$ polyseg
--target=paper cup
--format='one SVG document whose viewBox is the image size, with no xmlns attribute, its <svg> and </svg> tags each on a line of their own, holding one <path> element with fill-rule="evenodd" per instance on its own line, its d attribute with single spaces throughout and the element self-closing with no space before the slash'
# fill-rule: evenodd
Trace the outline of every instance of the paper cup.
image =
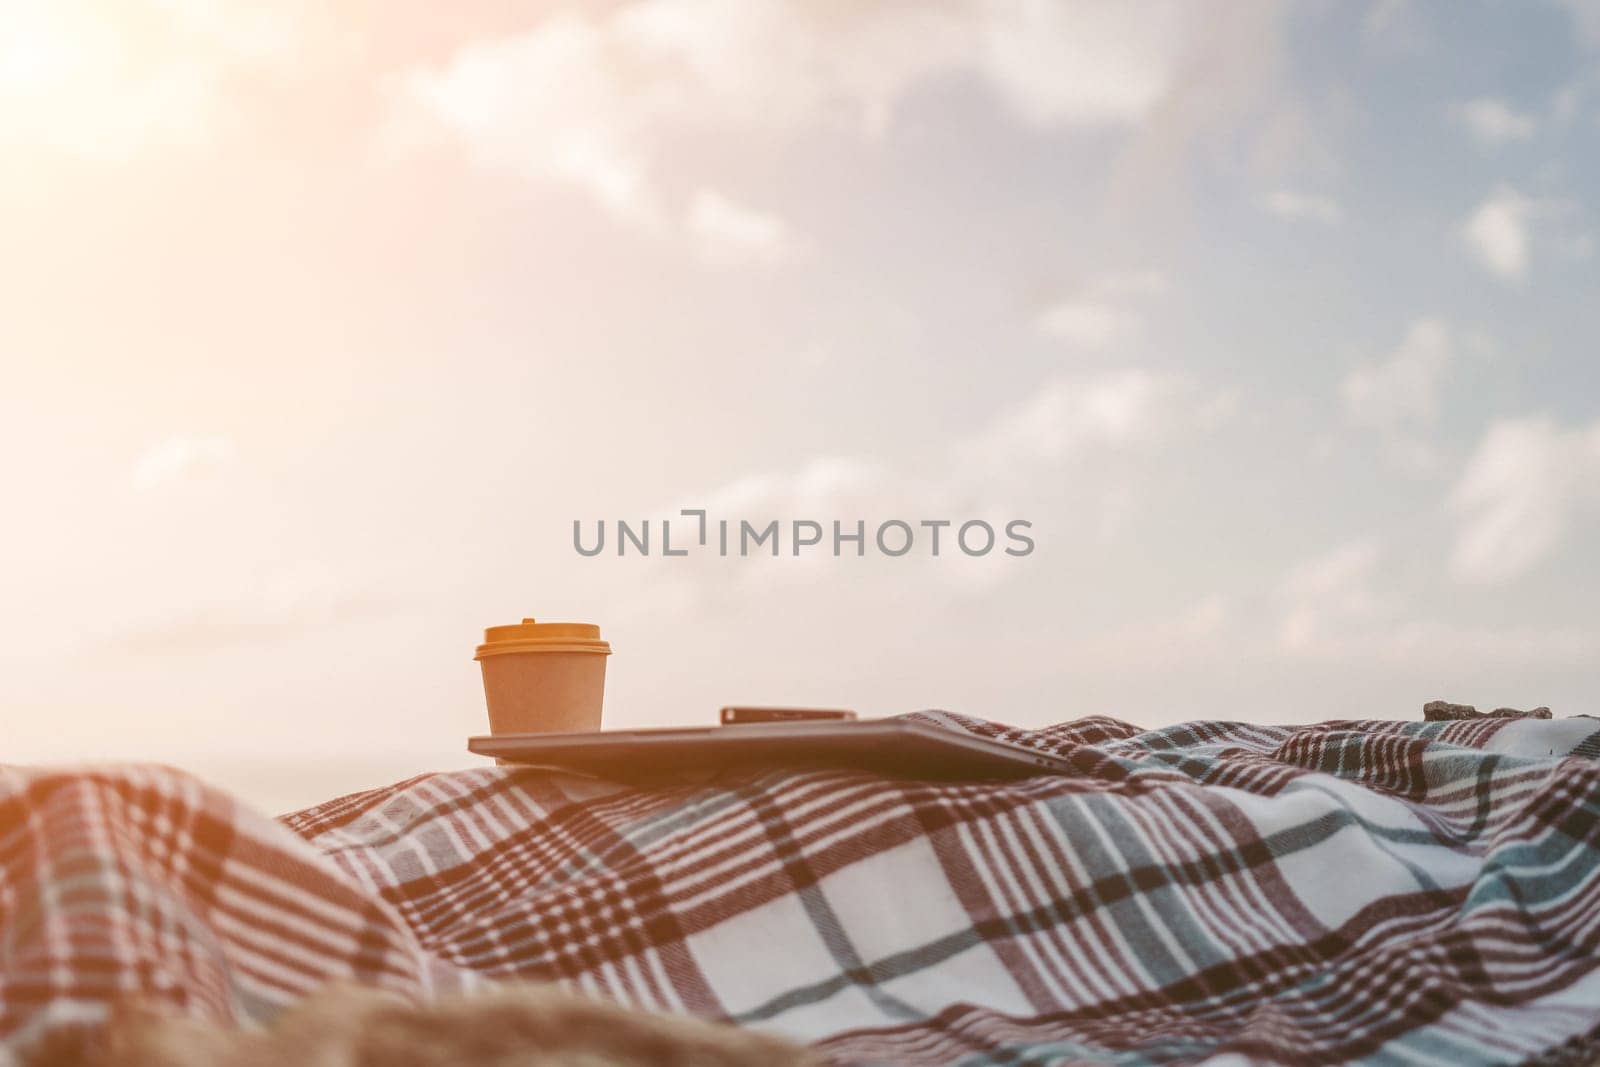
<svg viewBox="0 0 1600 1067">
<path fill-rule="evenodd" d="M 597 731 L 601 728 L 606 657 L 611 653 L 609 643 L 601 639 L 598 626 L 578 623 L 539 623 L 530 618 L 517 625 L 491 627 L 485 631 L 485 641 L 476 650 L 475 658 L 481 666 L 491 734 Z"/>
</svg>

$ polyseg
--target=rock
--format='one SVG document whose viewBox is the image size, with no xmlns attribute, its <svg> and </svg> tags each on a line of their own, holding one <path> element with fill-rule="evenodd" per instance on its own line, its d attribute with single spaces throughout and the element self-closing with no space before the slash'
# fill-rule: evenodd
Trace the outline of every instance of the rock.
<svg viewBox="0 0 1600 1067">
<path fill-rule="evenodd" d="M 1521 717 L 1541 719 L 1552 719 L 1552 714 L 1550 708 L 1541 706 L 1525 711 L 1507 707 L 1498 708 L 1486 715 L 1493 717 L 1501 717 L 1514 718 Z"/>
<path fill-rule="evenodd" d="M 1481 717 L 1474 705 L 1458 704 L 1440 700 L 1426 702 L 1423 709 L 1425 721 L 1450 721 L 1476 718 Z"/>
<path fill-rule="evenodd" d="M 1458 704 L 1440 700 L 1426 702 L 1423 709 L 1425 721 L 1454 721 L 1490 718 L 1521 718 L 1552 719 L 1550 707 L 1540 706 L 1526 711 L 1508 707 L 1497 708 L 1488 712 L 1480 712 L 1472 705 Z"/>
</svg>

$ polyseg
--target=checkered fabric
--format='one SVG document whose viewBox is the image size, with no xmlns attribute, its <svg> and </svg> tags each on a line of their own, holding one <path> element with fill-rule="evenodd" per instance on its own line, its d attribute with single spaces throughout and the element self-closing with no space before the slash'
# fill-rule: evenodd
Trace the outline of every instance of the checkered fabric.
<svg viewBox="0 0 1600 1067">
<path fill-rule="evenodd" d="M 155 768 L 0 771 L 0 1050 L 23 1051 L 54 1030 L 92 1025 L 116 997 L 141 994 L 211 1018 L 262 1021 L 329 980 L 357 979 L 420 998 L 494 979 L 547 979 L 641 1007 L 691 1013 L 796 1036 L 842 1063 L 965 1064 L 1244 1062 L 1592 1063 L 1600 1049 L 1600 721 L 1335 722 L 1289 728 L 1206 721 L 1150 732 L 1102 717 L 1029 732 L 949 715 L 923 715 L 947 726 L 1027 744 L 1069 761 L 1075 773 L 1014 782 L 925 783 L 838 772 L 744 772 L 646 790 L 509 766 L 426 776 L 269 821 L 176 772 Z"/>
</svg>

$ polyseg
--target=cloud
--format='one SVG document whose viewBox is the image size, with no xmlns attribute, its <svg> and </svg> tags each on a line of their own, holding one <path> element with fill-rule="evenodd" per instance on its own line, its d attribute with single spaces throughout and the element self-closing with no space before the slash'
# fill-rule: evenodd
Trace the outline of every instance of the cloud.
<svg viewBox="0 0 1600 1067">
<path fill-rule="evenodd" d="M 277 3 L 237 0 L 225 8 L 198 0 L 131 0 L 110 4 L 81 0 L 11 0 L 0 7 L 0 141 L 19 139 L 46 144 L 96 160 L 121 160 L 153 145 L 193 142 L 217 127 L 227 117 L 230 90 L 239 75 L 282 69 L 291 58 L 298 69 L 321 59 L 311 42 L 324 40 L 316 29 L 327 15 L 321 6 L 298 0 Z"/>
<path fill-rule="evenodd" d="M 1429 43 L 1429 37 L 1416 4 L 1413 0 L 1374 0 L 1362 20 L 1363 43 L 1375 49 L 1392 54 L 1414 54 L 1424 51 Z"/>
<path fill-rule="evenodd" d="M 1001 476 L 1030 474 L 1087 457 L 1152 446 L 1174 436 L 1210 429 L 1205 412 L 1211 400 L 1179 376 L 1130 367 L 1110 372 L 1058 376 L 1039 385 L 1025 398 L 954 441 L 928 477 L 905 472 L 897 476 L 886 463 L 866 457 L 818 457 L 791 474 L 772 473 L 740 479 L 699 498 L 708 509 L 736 513 L 781 499 L 796 514 L 842 507 L 873 512 L 922 507 L 982 495 Z M 905 497 L 896 497 L 893 485 L 903 485 Z"/>
<path fill-rule="evenodd" d="M 1095 448 L 1124 448 L 1158 441 L 1167 429 L 1182 424 L 1185 413 L 1192 411 L 1188 386 L 1176 377 L 1135 368 L 1092 376 L 1063 376 L 1044 383 L 1025 401 L 996 418 L 989 426 L 958 444 L 957 450 L 968 470 L 975 466 L 988 476 L 1015 469 L 1021 464 L 1062 463 Z"/>
<path fill-rule="evenodd" d="M 1194 13 L 1174 0 L 1137 6 L 1091 2 L 1039 3 L 1032 0 L 973 0 L 933 6 L 882 4 L 815 5 L 792 0 L 635 0 L 602 12 L 557 14 L 520 35 L 469 44 L 442 65 L 413 69 L 399 81 L 402 115 L 450 132 L 485 166 L 575 184 L 621 218 L 650 224 L 661 216 L 659 175 L 667 141 L 675 134 L 712 129 L 783 129 L 816 124 L 842 125 L 870 135 L 887 127 L 899 102 L 920 85 L 953 75 L 975 76 L 1019 121 L 1042 126 L 1128 124 L 1142 118 L 1167 91 Z"/>
<path fill-rule="evenodd" d="M 644 101 L 631 102 L 620 73 L 622 47 L 605 25 L 573 14 L 552 17 L 532 33 L 468 45 L 441 70 L 422 69 L 405 76 L 402 89 L 411 102 L 456 134 L 478 164 L 533 177 L 561 180 L 582 187 L 613 215 L 646 225 L 660 222 L 655 190 L 644 179 L 640 134 L 651 109 Z"/>
<path fill-rule="evenodd" d="M 674 545 L 697 520 L 679 518 L 679 508 L 705 508 L 711 521 L 727 518 L 732 539 L 740 518 L 756 523 L 803 518 L 823 523 L 866 521 L 870 538 L 877 522 L 900 517 L 916 526 L 922 519 L 983 520 L 999 532 L 1013 519 L 1043 520 L 1039 513 L 1018 514 L 996 500 L 1038 500 L 1037 485 L 1048 485 L 1047 500 L 1063 498 L 1057 482 L 1062 466 L 1158 447 L 1165 440 L 1209 429 L 1204 413 L 1211 400 L 1179 377 L 1137 369 L 1063 376 L 1042 383 L 1032 394 L 951 443 L 924 467 L 898 467 L 870 456 L 819 455 L 792 469 L 765 471 L 671 501 L 645 514 L 672 520 Z M 827 547 L 794 556 L 786 541 L 778 559 L 762 553 L 734 560 L 697 552 L 677 565 L 640 574 L 619 571 L 607 610 L 626 618 L 704 613 L 742 595 L 784 588 L 822 589 L 818 571 L 838 564 Z M 999 550 L 972 558 L 950 548 L 953 530 L 944 530 L 940 559 L 928 556 L 932 533 L 918 528 L 917 550 L 905 559 L 886 559 L 871 551 L 864 566 L 845 551 L 856 593 L 875 580 L 901 582 L 910 568 L 925 567 L 928 579 L 970 593 L 989 590 L 1027 566 Z M 1107 523 L 1116 524 L 1129 505 L 1128 485 L 1117 483 L 1103 494 L 1081 477 L 1072 523 L 1079 531 L 1096 526 L 1087 516 L 1093 510 Z M 1194 620 L 1194 627 L 1218 626 L 1215 606 Z"/>
<path fill-rule="evenodd" d="M 351 573 L 361 569 L 360 563 L 339 568 L 307 562 L 282 566 L 249 576 L 231 596 L 222 596 L 180 614 L 134 626 L 107 642 L 112 647 L 136 654 L 191 654 L 291 640 L 311 632 L 346 625 L 394 618 L 404 610 L 404 605 L 379 589 L 393 589 L 397 583 Z"/>
<path fill-rule="evenodd" d="M 1498 421 L 1490 428 L 1469 461 L 1449 501 L 1462 522 L 1450 560 L 1451 570 L 1460 581 L 1498 584 L 1528 572 L 1553 552 L 1567 537 L 1574 522 L 1600 499 L 1600 419 L 1584 427 L 1568 428 L 1542 417 Z"/>
<path fill-rule="evenodd" d="M 1367 587 L 1372 571 L 1380 556 L 1378 546 L 1368 539 L 1345 544 L 1299 565 L 1286 576 L 1281 584 L 1281 590 L 1288 598 L 1299 601 L 1336 599 L 1356 608 L 1368 604 L 1371 600 Z"/>
<path fill-rule="evenodd" d="M 1079 293 L 1048 306 L 1035 317 L 1034 325 L 1039 332 L 1081 348 L 1097 350 L 1106 348 L 1131 336 L 1138 331 L 1139 318 L 1131 305 L 1141 297 L 1163 293 L 1167 287 L 1165 277 L 1154 271 L 1109 276 L 1084 287 Z"/>
<path fill-rule="evenodd" d="M 1370 667 L 1377 662 L 1392 665 L 1408 672 L 1456 676 L 1475 667 L 1587 666 L 1600 648 L 1600 630 L 1591 627 L 1446 620 L 1415 614 L 1407 603 L 1389 553 L 1375 539 L 1359 537 L 1292 567 L 1266 601 L 1248 597 L 1218 624 L 1225 629 L 1218 644 L 1235 660 L 1271 650 L 1300 659 L 1314 659 Z M 1266 645 L 1248 623 L 1251 618 L 1272 618 L 1274 608 L 1278 614 Z"/>
<path fill-rule="evenodd" d="M 1244 0 L 1206 10 L 1203 26 L 1196 29 L 1173 74 L 1171 88 L 1132 131 L 1114 157 L 1106 210 L 1129 235 L 1139 233 L 1159 234 L 1180 223 L 1192 208 L 1195 190 L 1189 180 L 1195 165 L 1215 167 L 1235 176 L 1242 173 L 1259 181 L 1322 180 L 1339 165 L 1327 138 L 1330 109 L 1309 107 L 1297 94 L 1287 42 L 1292 7 L 1273 0 Z"/>
<path fill-rule="evenodd" d="M 1462 225 L 1461 236 L 1472 256 L 1485 268 L 1500 278 L 1510 281 L 1520 281 L 1526 276 L 1530 255 L 1530 222 L 1543 204 L 1523 195 L 1510 186 L 1501 186 L 1475 209 Z"/>
<path fill-rule="evenodd" d="M 1557 0 L 1558 4 L 1567 10 L 1581 39 L 1591 48 L 1600 48 L 1600 4 L 1592 0 Z"/>
<path fill-rule="evenodd" d="M 1401 342 L 1384 362 L 1356 368 L 1341 383 L 1341 395 L 1348 413 L 1356 422 L 1389 430 L 1397 429 L 1408 423 L 1432 424 L 1437 418 L 1440 379 L 1453 358 L 1454 348 L 1448 324 L 1436 318 L 1421 318 L 1412 322 Z"/>
<path fill-rule="evenodd" d="M 237 450 L 231 438 L 220 436 L 174 436 L 147 449 L 135 462 L 131 476 L 131 484 L 137 490 L 150 490 L 162 485 L 186 480 L 227 466 L 236 459 Z"/>
<path fill-rule="evenodd" d="M 1180 3 L 1162 2 L 1137 9 L 1100 3 L 1041 4 L 1027 0 L 969 0 L 928 9 L 896 4 L 818 5 L 795 2 L 752 4 L 738 0 L 639 0 L 620 9 L 607 20 L 607 28 L 630 55 L 660 61 L 674 87 L 673 118 L 758 118 L 790 125 L 835 115 L 868 129 L 881 128 L 900 99 L 919 84 L 941 75 L 976 74 L 1018 118 L 1038 124 L 1131 122 L 1143 115 L 1165 90 L 1188 21 Z"/>
<path fill-rule="evenodd" d="M 1160 2 L 1141 6 L 1099 3 L 1045 3 L 1011 0 L 966 6 L 966 32 L 972 41 L 962 62 L 992 84 L 1000 97 L 1022 118 L 1040 125 L 1061 122 L 1087 124 L 1130 122 L 1144 116 L 1166 92 L 1180 50 L 1179 44 L 1188 25 L 1183 4 Z"/>
<path fill-rule="evenodd" d="M 1084 348 L 1097 349 L 1105 348 L 1134 331 L 1138 322 L 1129 312 L 1111 303 L 1093 300 L 1077 299 L 1060 302 L 1046 309 L 1036 318 L 1035 323 L 1040 332 Z"/>
<path fill-rule="evenodd" d="M 792 258 L 802 246 L 787 223 L 778 217 L 743 206 L 712 190 L 702 189 L 693 197 L 686 222 L 686 228 L 702 258 L 710 263 L 721 265 L 751 264 L 773 266 Z"/>
<path fill-rule="evenodd" d="M 1456 111 L 1457 118 L 1480 144 L 1493 148 L 1512 142 L 1529 140 L 1535 135 L 1538 123 L 1535 117 L 1517 111 L 1501 98 L 1483 97 L 1462 104 Z"/>
<path fill-rule="evenodd" d="M 1270 213 L 1283 219 L 1310 221 L 1332 226 L 1342 220 L 1342 210 L 1337 201 L 1325 196 L 1301 193 L 1281 188 L 1269 194 L 1263 202 L 1263 207 Z"/>
<path fill-rule="evenodd" d="M 1336 647 L 1335 638 L 1329 634 L 1350 622 L 1372 615 L 1384 604 L 1374 590 L 1374 573 L 1382 555 L 1377 544 L 1369 539 L 1348 543 L 1300 564 L 1282 580 L 1278 592 L 1285 610 L 1278 631 L 1278 645 L 1287 650 L 1297 652 L 1326 652 Z"/>
<path fill-rule="evenodd" d="M 653 518 L 657 539 L 664 538 L 662 522 L 669 522 L 674 550 L 689 549 L 689 556 L 667 567 L 649 568 L 642 573 L 621 569 L 603 574 L 597 594 L 606 601 L 606 616 L 619 620 L 709 618 L 727 614 L 743 597 L 771 595 L 783 590 L 818 588 L 820 572 L 836 562 L 831 553 L 832 522 L 839 521 L 849 535 L 859 519 L 867 524 L 869 540 L 877 523 L 898 516 L 917 517 L 928 488 L 910 477 L 893 477 L 885 465 L 867 456 L 818 455 L 793 468 L 762 471 L 667 501 L 645 513 Z M 748 555 L 741 554 L 741 519 L 759 530 L 775 519 L 779 524 L 779 553 L 775 558 L 768 548 L 757 547 Z M 792 521 L 809 520 L 821 525 L 823 541 L 796 556 Z M 842 553 L 853 566 L 853 589 L 873 573 L 871 559 L 863 569 L 848 544 Z M 680 514 L 683 507 L 706 511 L 706 548 L 697 547 L 698 518 Z M 720 522 L 727 522 L 728 556 L 720 555 Z M 901 572 L 908 561 L 890 561 L 892 573 Z"/>
</svg>

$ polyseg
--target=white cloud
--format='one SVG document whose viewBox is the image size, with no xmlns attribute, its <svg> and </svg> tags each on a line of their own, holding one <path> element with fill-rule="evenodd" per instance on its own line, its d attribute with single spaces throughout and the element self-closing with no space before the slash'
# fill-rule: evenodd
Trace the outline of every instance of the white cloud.
<svg viewBox="0 0 1600 1067">
<path fill-rule="evenodd" d="M 1266 602 L 1249 598 L 1219 624 L 1224 631 L 1226 655 L 1239 659 L 1273 649 L 1290 656 L 1370 667 L 1381 662 L 1409 672 L 1458 678 L 1478 667 L 1588 666 L 1600 645 L 1600 631 L 1592 627 L 1435 619 L 1412 612 L 1396 564 L 1376 540 L 1357 538 L 1290 569 Z M 1249 624 L 1250 619 L 1270 618 L 1277 611 L 1272 630 L 1260 635 Z M 1270 645 L 1258 645 L 1258 635 L 1270 638 Z"/>
<path fill-rule="evenodd" d="M 1484 96 L 1461 105 L 1456 112 L 1458 119 L 1479 143 L 1488 147 L 1497 147 L 1511 142 L 1528 140 L 1534 136 L 1538 124 L 1535 117 L 1515 110 L 1505 100 Z"/>
<path fill-rule="evenodd" d="M 635 0 L 604 13 L 556 15 L 521 35 L 470 44 L 441 67 L 414 70 L 402 79 L 402 97 L 413 114 L 455 133 L 482 164 L 538 177 L 568 181 L 586 189 L 619 216 L 648 222 L 660 218 L 657 176 L 664 141 L 676 132 L 714 127 L 779 129 L 802 124 L 839 122 L 870 133 L 885 127 L 902 97 L 931 79 L 962 74 L 977 76 L 1018 119 L 1039 125 L 1132 123 L 1149 111 L 1168 89 L 1193 12 L 1174 0 L 1136 6 L 1102 2 L 1042 3 L 1035 0 L 973 0 L 934 6 L 883 4 L 814 5 L 791 0 Z"/>
<path fill-rule="evenodd" d="M 1034 319 L 1035 328 L 1046 335 L 1085 349 L 1104 349 L 1137 333 L 1140 319 L 1131 306 L 1139 298 L 1163 293 L 1167 285 L 1165 277 L 1154 270 L 1106 276 L 1084 287 L 1079 293 L 1044 308 Z"/>
<path fill-rule="evenodd" d="M 1580 428 L 1565 428 L 1544 417 L 1500 421 L 1493 425 L 1480 443 L 1453 492 L 1451 503 L 1462 522 L 1451 558 L 1451 570 L 1461 580 L 1480 583 L 1503 582 L 1531 570 L 1561 544 L 1580 515 L 1600 500 L 1600 420 Z"/>
<path fill-rule="evenodd" d="M 140 455 L 133 467 L 131 482 L 135 489 L 147 490 L 216 470 L 232 463 L 238 453 L 233 441 L 224 436 L 174 436 L 151 447 Z"/>
<path fill-rule="evenodd" d="M 1371 616 L 1383 606 L 1383 601 L 1374 590 L 1374 576 L 1381 554 L 1375 542 L 1363 540 L 1348 543 L 1299 565 L 1284 578 L 1277 592 L 1285 608 L 1278 630 L 1278 644 L 1285 649 L 1299 653 L 1325 653 L 1340 648 L 1340 631 L 1353 621 Z"/>
<path fill-rule="evenodd" d="M 1016 468 L 1020 464 L 1062 462 L 1095 447 L 1128 447 L 1157 440 L 1166 428 L 1180 422 L 1186 388 L 1177 378 L 1137 368 L 1099 375 L 1064 377 L 1047 382 L 1024 402 L 994 420 L 987 428 L 961 443 L 957 451 L 966 458 L 966 465 L 991 474 Z"/>
<path fill-rule="evenodd" d="M 1190 18 L 1182 4 L 1164 0 L 1139 7 L 1101 2 L 1040 3 L 1035 0 L 966 0 L 934 7 L 888 4 L 818 6 L 789 0 L 638 0 L 619 9 L 607 22 L 630 54 L 665 62 L 676 97 L 669 106 L 680 117 L 719 116 L 794 123 L 833 113 L 870 128 L 881 126 L 901 98 L 926 79 L 954 73 L 975 73 L 1019 118 L 1040 124 L 1130 122 L 1146 113 L 1166 90 Z"/>
<path fill-rule="evenodd" d="M 614 70 L 621 62 L 619 45 L 605 26 L 571 14 L 550 18 L 533 33 L 467 46 L 441 71 L 414 71 L 405 81 L 406 94 L 421 109 L 458 134 L 475 159 L 482 164 L 536 177 L 560 179 L 584 188 L 612 214 L 644 224 L 660 223 L 655 191 L 645 182 L 639 133 L 650 109 L 640 100 L 630 105 L 626 87 Z"/>
<path fill-rule="evenodd" d="M 1461 236 L 1469 251 L 1480 264 L 1494 274 L 1506 280 L 1519 281 L 1526 275 L 1530 256 L 1530 222 L 1543 205 L 1508 186 L 1502 186 L 1478 206 L 1462 225 Z"/>
<path fill-rule="evenodd" d="M 1038 123 L 1066 122 L 1093 123 L 1132 121 L 1147 112 L 1166 91 L 1187 17 L 1183 5 L 1165 2 L 1141 5 L 1118 3 L 1044 3 L 1033 0 L 1007 0 L 969 5 L 967 18 L 977 46 L 968 61 L 1023 118 Z"/>
<path fill-rule="evenodd" d="M 1060 465 L 1158 446 L 1163 439 L 1207 429 L 1196 409 L 1207 406 L 1194 388 L 1174 376 L 1128 369 L 1053 379 L 1012 408 L 954 441 L 923 468 L 899 468 L 867 456 L 818 456 L 793 469 L 762 472 L 664 504 L 646 514 L 672 519 L 674 545 L 693 539 L 697 520 L 674 518 L 682 507 L 705 508 L 711 521 L 730 519 L 730 544 L 738 538 L 738 520 L 811 519 L 827 526 L 836 519 L 852 530 L 856 519 L 866 520 L 869 530 L 888 518 L 983 520 L 998 532 L 1019 514 L 995 503 L 1018 498 L 1011 490 L 1047 482 L 1050 500 L 1061 496 L 1054 482 Z M 785 544 L 776 560 L 764 551 L 736 561 L 696 552 L 682 564 L 645 575 L 617 572 L 617 587 L 606 594 L 615 612 L 628 617 L 666 612 L 683 617 L 711 609 L 741 595 L 785 588 L 820 589 L 818 571 L 835 564 L 829 545 L 794 556 L 787 526 L 780 532 Z M 879 578 L 899 582 L 909 567 L 926 566 L 929 578 L 969 593 L 981 593 L 1022 572 L 1002 550 L 974 558 L 949 548 L 954 532 L 940 534 L 945 548 L 937 562 L 924 552 L 933 534 L 917 529 L 918 549 L 906 560 L 885 559 L 869 548 L 870 563 L 852 566 L 852 589 Z M 1082 530 L 1095 527 L 1090 513 L 1113 526 L 1124 518 L 1131 496 L 1125 483 L 1099 494 L 1084 483 L 1074 521 Z M 1184 626 L 1197 632 L 1221 626 L 1223 609 L 1213 604 Z"/>
<path fill-rule="evenodd" d="M 1375 543 L 1363 540 L 1345 544 L 1299 565 L 1284 578 L 1280 588 L 1286 596 L 1296 600 L 1320 600 L 1337 599 L 1353 606 L 1364 606 L 1370 602 L 1367 584 L 1380 553 Z"/>
<path fill-rule="evenodd" d="M 784 219 L 743 206 L 712 190 L 702 189 L 693 197 L 686 223 L 687 230 L 701 255 L 707 262 L 724 265 L 753 264 L 771 267 L 787 260 L 799 252 L 801 244 Z"/>
<path fill-rule="evenodd" d="M 1048 308 L 1037 317 L 1036 325 L 1040 332 L 1085 348 L 1098 349 L 1107 347 L 1135 330 L 1136 321 L 1131 314 L 1118 306 L 1104 301 L 1078 299 L 1064 301 Z"/>
<path fill-rule="evenodd" d="M 1342 220 L 1342 211 L 1337 201 L 1325 196 L 1302 193 L 1284 189 L 1280 189 L 1269 194 L 1263 202 L 1263 207 L 1272 214 L 1284 219 L 1313 221 L 1328 225 L 1335 225 Z"/>
<path fill-rule="evenodd" d="M 836 510 L 843 504 L 874 511 L 971 496 L 1005 473 L 1024 473 L 1090 455 L 1153 445 L 1171 434 L 1207 429 L 1200 411 L 1207 405 L 1192 386 L 1173 375 L 1131 368 L 1104 373 L 1061 376 L 1041 384 L 1027 398 L 951 444 L 949 455 L 930 478 L 897 477 L 881 462 L 861 457 L 820 457 L 790 475 L 768 474 L 735 481 L 711 494 L 707 508 L 732 512 L 753 509 L 762 501 L 782 500 L 790 513 Z M 889 487 L 897 483 L 907 486 L 905 499 L 895 499 Z"/>
<path fill-rule="evenodd" d="M 1393 54 L 1412 54 L 1425 50 L 1429 41 L 1414 0 L 1375 0 L 1368 8 L 1362 22 L 1363 40 L 1368 45 Z"/>
<path fill-rule="evenodd" d="M 670 567 L 652 568 L 642 574 L 624 570 L 607 572 L 596 592 L 606 604 L 607 615 L 622 619 L 711 617 L 726 612 L 745 596 L 765 597 L 780 591 L 817 589 L 820 572 L 834 563 L 831 523 L 838 520 L 848 536 L 859 518 L 868 525 L 867 538 L 874 538 L 877 523 L 896 516 L 917 516 L 920 501 L 939 491 L 908 477 L 896 477 L 879 461 L 863 456 L 819 455 L 793 469 L 764 471 L 666 502 L 645 513 L 653 519 L 656 539 L 664 538 L 662 521 L 670 522 L 674 549 L 690 549 L 689 556 Z M 779 552 L 775 558 L 769 546 L 742 551 L 741 520 L 758 530 L 777 519 Z M 796 554 L 792 521 L 814 521 L 822 527 L 822 541 Z M 699 519 L 681 514 L 682 507 L 706 511 L 706 549 L 698 548 Z M 728 557 L 721 556 L 722 522 L 727 522 Z M 847 560 L 855 550 L 847 543 L 840 552 Z M 903 570 L 895 560 L 890 572 Z"/>
<path fill-rule="evenodd" d="M 1561 7 L 1566 8 L 1573 20 L 1575 27 L 1586 44 L 1594 48 L 1600 48 L 1600 4 L 1593 0 L 1557 0 Z"/>
<path fill-rule="evenodd" d="M 1386 429 L 1395 429 L 1407 423 L 1432 424 L 1437 416 L 1440 378 L 1453 357 L 1453 343 L 1447 323 L 1433 318 L 1422 318 L 1412 322 L 1399 346 L 1381 363 L 1360 367 L 1349 374 L 1340 387 L 1347 412 L 1358 422 Z"/>
<path fill-rule="evenodd" d="M 0 6 L 0 139 L 17 138 L 45 143 L 90 158 L 116 161 L 153 145 L 192 142 L 218 126 L 230 105 L 228 91 L 240 74 L 280 68 L 290 56 L 299 70 L 321 59 L 323 9 L 302 0 L 237 0 L 225 9 L 199 0 L 139 0 L 110 4 L 79 0 L 9 0 Z"/>
</svg>

